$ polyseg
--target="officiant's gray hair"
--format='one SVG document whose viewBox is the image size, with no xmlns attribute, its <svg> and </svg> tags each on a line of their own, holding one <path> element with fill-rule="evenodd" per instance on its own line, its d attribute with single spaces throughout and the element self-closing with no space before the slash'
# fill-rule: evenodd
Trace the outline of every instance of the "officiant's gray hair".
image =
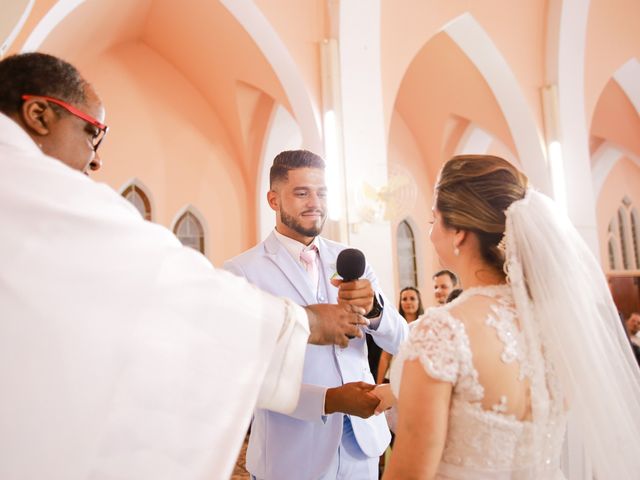
<svg viewBox="0 0 640 480">
<path fill-rule="evenodd" d="M 447 227 L 475 232 L 479 240 L 481 254 L 486 262 L 502 271 L 504 261 L 504 252 L 499 246 L 505 231 L 505 211 L 514 202 L 525 197 L 528 183 L 527 177 L 510 163 L 500 157 L 489 155 L 460 155 L 452 158 L 443 166 L 436 187 L 436 208 L 440 213 Z"/>
</svg>

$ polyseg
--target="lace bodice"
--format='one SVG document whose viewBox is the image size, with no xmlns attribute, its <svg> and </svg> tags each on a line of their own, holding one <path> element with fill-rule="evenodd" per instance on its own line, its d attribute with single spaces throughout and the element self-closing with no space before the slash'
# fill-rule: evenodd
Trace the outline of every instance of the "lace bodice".
<svg viewBox="0 0 640 480">
<path fill-rule="evenodd" d="M 504 478 L 537 480 L 563 478 L 558 468 L 566 421 L 560 392 L 553 372 L 544 357 L 539 338 L 534 334 L 526 334 L 520 330 L 516 311 L 509 285 L 469 289 L 453 302 L 442 307 L 433 308 L 412 325 L 410 337 L 402 346 L 392 366 L 391 383 L 395 396 L 401 395 L 400 382 L 404 361 L 418 358 L 430 377 L 453 384 L 446 442 L 437 478 L 465 479 Z M 485 387 L 481 384 L 464 322 L 455 317 L 451 311 L 474 295 L 488 297 L 490 305 L 484 324 L 494 329 L 503 347 L 497 354 L 502 362 L 509 364 L 516 362 L 519 366 L 518 379 L 530 385 L 530 413 L 527 420 L 519 420 L 513 415 L 508 414 L 509 398 L 504 394 L 490 409 L 483 405 Z"/>
</svg>

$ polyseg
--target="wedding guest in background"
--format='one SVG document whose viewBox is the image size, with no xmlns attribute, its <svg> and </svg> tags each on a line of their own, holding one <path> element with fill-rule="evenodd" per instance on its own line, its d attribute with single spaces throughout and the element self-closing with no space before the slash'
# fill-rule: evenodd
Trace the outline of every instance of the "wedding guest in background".
<svg viewBox="0 0 640 480">
<path fill-rule="evenodd" d="M 424 309 L 420 293 L 418 289 L 414 287 L 406 287 L 401 290 L 398 311 L 409 325 L 424 313 Z M 390 352 L 382 351 L 380 356 L 380 360 L 377 369 L 376 384 L 388 382 L 388 372 L 393 356 Z"/>
<path fill-rule="evenodd" d="M 452 271 L 446 269 L 439 271 L 432 276 L 434 283 L 434 294 L 437 305 L 444 305 L 450 292 L 458 285 L 458 278 Z"/>
<path fill-rule="evenodd" d="M 629 317 L 626 321 L 625 326 L 634 354 L 640 366 L 640 313 L 634 312 Z"/>
<path fill-rule="evenodd" d="M 458 288 L 454 289 L 449 293 L 449 294 L 446 300 L 446 303 L 449 303 L 458 298 L 463 291 L 462 289 Z"/>
<path fill-rule="evenodd" d="M 416 320 L 424 313 L 424 309 L 420 293 L 417 288 L 408 286 L 402 289 L 400 293 L 400 297 L 398 309 L 401 316 L 410 324 Z M 389 378 L 388 374 L 393 359 L 393 355 L 385 351 L 381 351 L 379 363 L 376 370 L 378 373 L 376 380 L 376 384 L 389 383 Z M 390 427 L 394 425 L 395 418 L 391 410 L 387 410 L 385 414 L 388 423 Z M 383 473 L 386 463 L 386 457 L 384 453 L 380 458 L 380 473 Z M 389 447 L 393 447 L 395 434 L 391 432 L 392 438 Z"/>
</svg>

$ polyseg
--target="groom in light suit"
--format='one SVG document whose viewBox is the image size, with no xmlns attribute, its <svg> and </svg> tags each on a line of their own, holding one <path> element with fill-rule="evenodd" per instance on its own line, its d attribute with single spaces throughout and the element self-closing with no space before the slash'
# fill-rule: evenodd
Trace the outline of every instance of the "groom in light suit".
<svg viewBox="0 0 640 480">
<path fill-rule="evenodd" d="M 391 437 L 383 416 L 371 416 L 379 401 L 372 391 L 374 381 L 369 369 L 365 339 L 350 340 L 348 348 L 308 346 L 306 353 L 302 385 L 298 405 L 289 416 L 258 408 L 254 413 L 247 455 L 247 468 L 254 478 L 261 480 L 314 480 L 323 479 L 376 480 L 378 476 L 378 458 L 387 448 Z M 269 205 L 276 213 L 276 228 L 264 242 L 225 263 L 224 267 L 271 293 L 287 297 L 300 305 L 319 303 L 351 303 L 364 308 L 371 323 L 366 330 L 383 349 L 394 354 L 407 334 L 406 323 L 379 289 L 375 275 L 368 264 L 363 279 L 346 283 L 330 279 L 336 271 L 336 257 L 346 247 L 318 236 L 326 218 L 326 187 L 324 177 L 324 160 L 307 150 L 281 152 L 274 160 L 270 173 Z"/>
</svg>

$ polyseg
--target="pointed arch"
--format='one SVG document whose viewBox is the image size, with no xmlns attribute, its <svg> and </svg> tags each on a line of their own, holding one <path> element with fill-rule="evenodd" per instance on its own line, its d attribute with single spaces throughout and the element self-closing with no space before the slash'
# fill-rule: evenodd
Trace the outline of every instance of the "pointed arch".
<svg viewBox="0 0 640 480">
<path fill-rule="evenodd" d="M 592 155 L 592 179 L 595 198 L 598 198 L 601 192 L 607 178 L 617 163 L 625 157 L 631 160 L 640 167 L 640 157 L 629 151 L 607 140 L 605 140 Z"/>
<path fill-rule="evenodd" d="M 6 3 L 2 6 L 3 14 L 3 19 L 0 23 L 0 42 L 0 57 L 1 59 L 11 46 L 22 29 L 34 6 L 35 0 L 18 0 Z"/>
<path fill-rule="evenodd" d="M 630 263 L 628 247 L 627 240 L 627 236 L 628 228 L 625 209 L 621 206 L 617 211 L 618 229 L 620 248 L 622 260 L 622 267 L 626 270 L 630 269 Z"/>
<path fill-rule="evenodd" d="M 413 229 L 406 218 L 399 222 L 396 231 L 396 244 L 399 288 L 410 286 L 418 288 L 417 257 L 415 235 Z"/>
<path fill-rule="evenodd" d="M 270 64 L 284 89 L 303 137 L 305 146 L 312 151 L 322 152 L 322 147 L 320 120 L 319 113 L 300 71 L 287 46 L 283 41 L 274 27 L 256 3 L 249 0 L 220 0 L 221 4 L 228 10 L 253 40 Z"/>
<path fill-rule="evenodd" d="M 630 210 L 630 231 L 632 239 L 631 246 L 634 258 L 635 268 L 640 271 L 640 217 L 636 208 L 635 207 Z"/>
<path fill-rule="evenodd" d="M 640 270 L 640 216 L 637 209 L 627 195 L 624 195 L 618 207 L 615 211 L 609 223 L 607 234 L 609 266 L 612 270 L 620 270 L 624 271 L 635 270 Z"/>
<path fill-rule="evenodd" d="M 640 114 L 640 63 L 636 57 L 630 59 L 624 64 L 614 73 L 613 77 L 625 93 L 639 114 Z"/>
<path fill-rule="evenodd" d="M 619 245 L 617 231 L 616 219 L 614 217 L 609 224 L 607 233 L 608 253 L 609 268 L 612 271 L 621 269 L 621 266 L 619 250 Z"/>
<path fill-rule="evenodd" d="M 551 192 L 550 179 L 546 166 L 545 156 L 542 147 L 542 137 L 532 112 L 517 80 L 509 65 L 485 30 L 470 13 L 464 13 L 445 26 L 443 30 L 461 49 L 476 67 L 484 78 L 492 91 L 510 129 L 517 152 L 515 152 L 528 176 L 539 189 L 547 193 Z"/>
<path fill-rule="evenodd" d="M 140 180 L 133 178 L 124 184 L 124 185 L 120 190 L 120 194 L 131 203 L 135 206 L 145 220 L 152 221 L 153 219 L 153 214 L 154 210 L 152 202 L 152 198 L 149 190 Z"/>
<path fill-rule="evenodd" d="M 466 154 L 488 154 L 493 146 L 494 148 L 497 143 L 505 151 L 499 155 L 514 165 L 521 168 L 520 162 L 500 140 L 484 130 L 473 122 L 469 122 L 465 130 L 459 140 L 454 153 L 455 155 Z"/>
<path fill-rule="evenodd" d="M 86 0 L 59 0 L 49 10 L 34 28 L 21 49 L 22 53 L 26 52 L 37 51 L 43 42 L 56 27 L 79 6 L 83 4 Z"/>
<path fill-rule="evenodd" d="M 185 246 L 192 248 L 205 255 L 206 235 L 206 224 L 202 215 L 193 206 L 189 205 L 180 211 L 172 224 L 172 231 L 181 242 Z"/>
</svg>

